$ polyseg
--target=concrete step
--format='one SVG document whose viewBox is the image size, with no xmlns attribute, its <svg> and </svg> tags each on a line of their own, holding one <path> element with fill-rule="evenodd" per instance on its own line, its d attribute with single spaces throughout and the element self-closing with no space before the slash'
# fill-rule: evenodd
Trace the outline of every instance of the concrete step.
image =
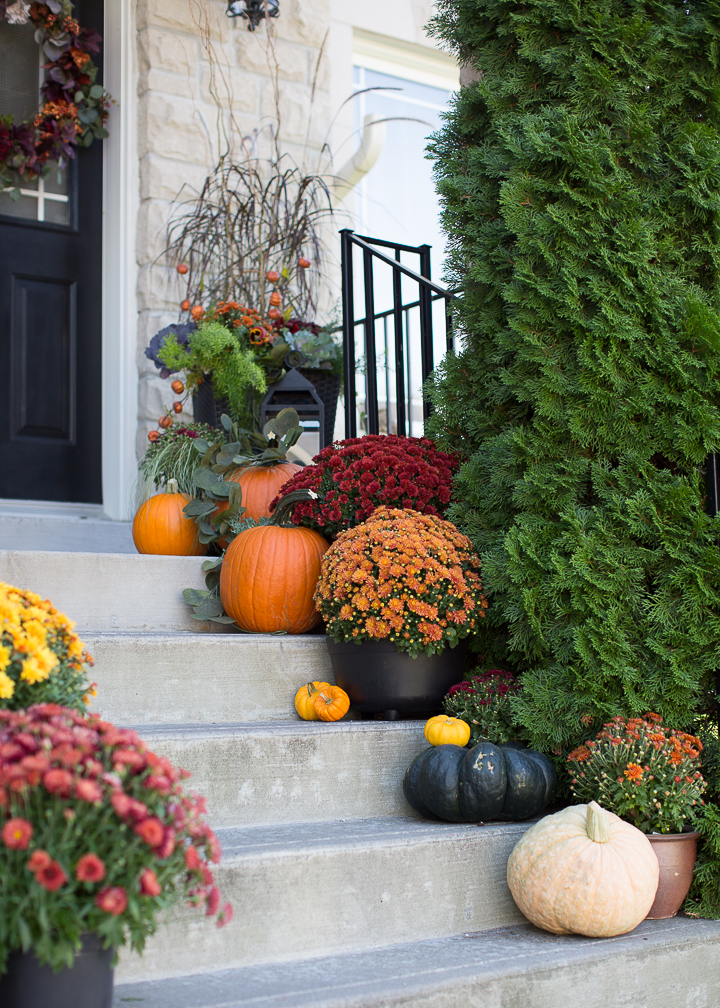
<svg viewBox="0 0 720 1008">
<path fill-rule="evenodd" d="M 189 968 L 198 972 L 357 950 L 406 941 L 418 941 L 513 924 L 522 920 L 504 879 L 510 851 L 530 824 L 459 825 L 398 818 L 314 824 L 292 824 L 219 831 L 224 856 L 216 874 L 223 897 L 233 901 L 235 915 L 232 923 L 218 932 L 213 922 L 181 907 L 149 943 L 142 958 L 123 955 L 118 973 L 119 982 L 186 974 Z"/>
<path fill-rule="evenodd" d="M 329 723 L 295 721 L 204 725 L 132 725 L 152 749 L 193 774 L 189 786 L 206 797 L 213 827 L 307 822 L 414 814 L 404 800 L 401 784 L 405 770 L 414 757 L 428 746 L 423 735 L 423 721 L 390 722 L 358 721 Z"/>
<path fill-rule="evenodd" d="M 716 1008 L 720 1003 L 720 922 L 681 918 L 644 922 L 631 934 L 610 939 L 592 939 L 575 936 L 551 936 L 527 924 L 448 938 L 420 941 L 296 962 L 251 967 L 177 979 L 116 985 L 113 1006 L 119 1008 L 135 998 L 151 1008 L 438 1008 L 559 1008 L 564 1005 L 580 1005 L 584 1008 Z"/>
<path fill-rule="evenodd" d="M 112 553 L 9 550 L 0 550 L 0 580 L 34 592 L 50 601 L 76 623 L 79 632 L 139 631 L 143 632 L 162 631 L 223 632 L 223 625 L 197 621 L 181 594 L 185 587 L 204 589 L 203 558 Z"/>
<path fill-rule="evenodd" d="M 96 662 L 92 674 L 98 685 L 97 707 L 107 719 L 120 723 L 203 723 L 280 720 L 297 722 L 293 701 L 297 689 L 308 680 L 334 681 L 324 635 L 298 635 L 190 634 L 141 634 L 134 632 L 100 634 L 90 631 L 83 638 Z"/>
<path fill-rule="evenodd" d="M 20 546 L 26 550 L 137 553 L 132 537 L 131 522 L 114 521 L 108 518 L 101 505 L 0 499 L 0 549 L 16 549 Z"/>
</svg>

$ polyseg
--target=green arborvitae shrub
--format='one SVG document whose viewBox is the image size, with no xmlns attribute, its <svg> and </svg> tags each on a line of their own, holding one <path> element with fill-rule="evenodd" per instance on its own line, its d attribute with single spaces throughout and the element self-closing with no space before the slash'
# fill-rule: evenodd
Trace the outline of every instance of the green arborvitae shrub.
<svg viewBox="0 0 720 1008">
<path fill-rule="evenodd" d="M 463 447 L 467 457 L 457 481 L 458 500 L 448 516 L 470 535 L 483 560 L 483 581 L 491 604 L 478 641 L 483 660 L 521 672 L 524 691 L 514 705 L 532 746 L 558 755 L 590 736 L 615 713 L 658 712 L 673 729 L 687 727 L 720 662 L 720 521 L 705 514 L 704 462 L 709 452 L 720 450 L 720 3 L 659 0 L 440 0 L 433 31 L 481 76 L 461 91 L 432 149 L 451 247 L 448 281 L 464 290 L 459 313 L 465 348 L 439 371 L 432 392 L 436 409 L 432 432 L 442 446 Z"/>
</svg>

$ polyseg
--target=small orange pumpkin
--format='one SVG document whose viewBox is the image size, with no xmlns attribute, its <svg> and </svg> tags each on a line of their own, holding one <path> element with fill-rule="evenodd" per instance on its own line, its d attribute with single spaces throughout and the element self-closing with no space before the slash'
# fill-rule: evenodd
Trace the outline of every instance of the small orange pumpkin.
<svg viewBox="0 0 720 1008">
<path fill-rule="evenodd" d="M 337 721 L 347 713 L 350 705 L 350 700 L 348 694 L 338 686 L 329 686 L 314 697 L 314 707 L 319 719 L 328 722 Z"/>
<path fill-rule="evenodd" d="M 318 720 L 318 715 L 314 705 L 314 701 L 317 695 L 322 691 L 331 688 L 331 684 L 323 681 L 313 681 L 305 684 L 297 691 L 294 703 L 295 708 L 300 717 L 304 720 Z"/>
<path fill-rule="evenodd" d="M 197 556 L 205 554 L 206 546 L 198 542 L 198 530 L 195 522 L 183 515 L 183 509 L 191 499 L 188 495 L 177 492 L 177 481 L 172 479 L 168 481 L 168 492 L 155 495 L 141 505 L 135 516 L 132 527 L 132 536 L 139 554 Z"/>
<path fill-rule="evenodd" d="M 225 553 L 220 575 L 220 596 L 225 611 L 245 632 L 270 633 L 282 631 L 292 634 L 305 633 L 317 625 L 321 617 L 315 606 L 313 597 L 319 576 L 322 557 L 330 545 L 318 532 L 301 526 L 284 525 L 289 504 L 280 502 L 276 507 L 270 524 L 247 529 L 236 536 Z M 288 494 L 286 501 L 301 499 Z"/>
<path fill-rule="evenodd" d="M 282 486 L 303 467 L 289 462 L 282 462 L 272 466 L 251 466 L 239 468 L 225 478 L 226 480 L 239 483 L 242 488 L 242 503 L 246 510 L 244 517 L 256 520 L 270 515 L 269 504 L 279 493 Z"/>
</svg>

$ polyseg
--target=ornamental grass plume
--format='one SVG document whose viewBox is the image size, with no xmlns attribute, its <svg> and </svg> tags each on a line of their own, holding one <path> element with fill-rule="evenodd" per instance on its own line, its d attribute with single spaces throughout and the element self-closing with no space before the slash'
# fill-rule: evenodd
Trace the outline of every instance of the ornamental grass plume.
<svg viewBox="0 0 720 1008">
<path fill-rule="evenodd" d="M 39 703 L 55 703 L 82 711 L 95 692 L 95 687 L 87 682 L 87 667 L 93 664 L 92 658 L 73 630 L 74 624 L 52 606 L 50 602 L 31 592 L 0 582 L 0 708 L 18 710 Z"/>
<path fill-rule="evenodd" d="M 707 785 L 699 769 L 702 742 L 694 736 L 664 727 L 660 715 L 649 713 L 643 718 L 617 716 L 607 723 L 595 739 L 585 742 L 570 753 L 567 760 L 570 773 L 572 793 L 579 802 L 588 803 L 594 800 L 646 833 L 662 833 L 679 832 L 694 822 L 704 803 L 702 797 Z"/>
<path fill-rule="evenodd" d="M 14 712 L 0 710 L 0 975 L 11 951 L 34 949 L 41 963 L 48 963 L 55 969 L 71 965 L 84 933 L 98 933 L 107 947 L 128 944 L 141 952 L 147 936 L 155 931 L 158 914 L 182 898 L 216 918 L 219 927 L 233 917 L 229 903 L 220 908 L 220 896 L 209 864 L 220 860 L 220 844 L 204 819 L 205 799 L 185 791 L 180 781 L 190 776 L 147 748 L 134 732 L 50 703 Z"/>
<path fill-rule="evenodd" d="M 390 640 L 413 657 L 423 653 L 430 655 L 441 652 L 446 646 L 453 647 L 475 630 L 483 617 L 486 605 L 478 572 L 480 563 L 469 540 L 450 523 L 432 515 L 424 515 L 415 511 L 379 507 L 365 523 L 340 534 L 323 558 L 314 601 L 326 622 L 328 634 L 336 641 Z"/>
<path fill-rule="evenodd" d="M 294 476 L 283 488 L 283 494 L 302 489 L 312 491 L 318 498 L 296 504 L 292 522 L 316 529 L 329 539 L 369 518 L 377 507 L 384 506 L 408 509 L 425 514 L 438 515 L 444 513 L 451 499 L 452 481 L 459 464 L 459 456 L 439 450 L 430 438 L 415 438 L 392 435 L 369 435 L 337 442 L 325 448 L 313 458 L 313 464 Z M 271 510 L 279 500 L 279 496 L 271 503 Z"/>
</svg>

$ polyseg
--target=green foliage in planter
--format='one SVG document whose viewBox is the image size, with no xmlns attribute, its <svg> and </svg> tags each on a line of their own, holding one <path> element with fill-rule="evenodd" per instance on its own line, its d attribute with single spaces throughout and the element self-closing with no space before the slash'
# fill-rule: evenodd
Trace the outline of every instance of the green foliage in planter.
<svg viewBox="0 0 720 1008">
<path fill-rule="evenodd" d="M 718 665 L 720 637 L 720 521 L 704 513 L 704 460 L 720 447 L 720 100 L 718 54 L 720 10 L 716 4 L 603 0 L 581 5 L 560 0 L 440 0 L 433 33 L 479 71 L 481 79 L 462 89 L 432 149 L 452 252 L 447 280 L 465 291 L 457 320 L 465 335 L 464 349 L 438 372 L 432 393 L 436 409 L 432 432 L 442 446 L 464 449 L 466 459 L 456 484 L 458 499 L 447 515 L 469 534 L 480 555 L 491 607 L 478 633 L 483 660 L 522 672 L 523 694 L 512 703 L 533 747 L 561 754 L 618 712 L 658 711 L 675 728 L 689 727 L 695 707 Z"/>
<path fill-rule="evenodd" d="M 158 440 L 150 442 L 139 467 L 140 475 L 148 485 L 148 490 L 164 488 L 170 479 L 177 480 L 179 492 L 194 495 L 195 487 L 193 476 L 198 464 L 198 454 L 195 446 L 196 440 L 216 440 L 223 435 L 216 429 L 201 423 L 192 423 L 184 426 L 174 427 L 161 431 Z"/>
<path fill-rule="evenodd" d="M 212 373 L 214 392 L 217 398 L 227 398 L 231 413 L 246 426 L 252 427 L 252 418 L 248 408 L 247 395 L 248 389 L 264 394 L 267 387 L 263 370 L 254 360 L 253 351 L 244 348 L 237 333 L 217 321 L 199 323 L 198 329 L 191 333 L 185 346 L 181 346 L 173 333 L 169 334 L 157 355 L 159 360 L 172 371 L 186 371 L 188 385 L 194 387 L 207 373 Z"/>
</svg>

